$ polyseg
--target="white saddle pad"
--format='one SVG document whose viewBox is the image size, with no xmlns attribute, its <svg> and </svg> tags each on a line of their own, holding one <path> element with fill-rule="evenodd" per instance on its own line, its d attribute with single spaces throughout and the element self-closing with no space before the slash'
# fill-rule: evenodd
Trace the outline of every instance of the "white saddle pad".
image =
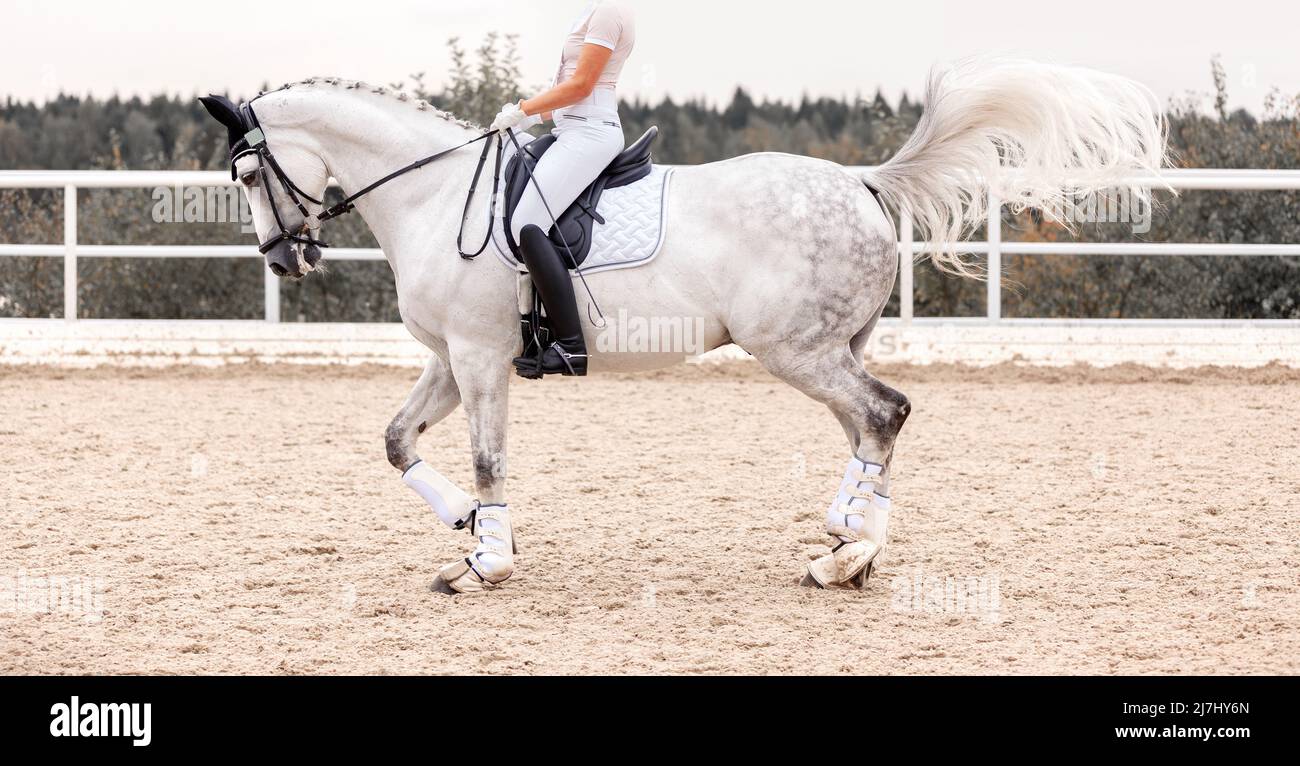
<svg viewBox="0 0 1300 766">
<path fill-rule="evenodd" d="M 644 265 L 653 260 L 662 248 L 666 228 L 667 202 L 673 168 L 654 165 L 649 176 L 632 184 L 607 190 L 602 194 L 597 210 L 606 223 L 593 222 L 591 249 L 579 270 L 584 274 Z M 513 257 L 504 232 L 504 212 L 499 210 L 493 225 L 493 248 L 504 263 L 523 274 L 528 270 Z"/>
</svg>

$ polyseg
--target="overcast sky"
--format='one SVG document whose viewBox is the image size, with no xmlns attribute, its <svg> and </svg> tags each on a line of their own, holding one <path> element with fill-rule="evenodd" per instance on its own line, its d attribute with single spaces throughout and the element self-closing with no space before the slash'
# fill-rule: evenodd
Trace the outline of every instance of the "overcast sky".
<svg viewBox="0 0 1300 766">
<path fill-rule="evenodd" d="M 870 95 L 880 86 L 892 99 L 905 90 L 916 94 L 931 63 L 980 52 L 1003 52 L 1098 67 L 1140 79 L 1163 97 L 1210 91 L 1209 59 L 1218 52 L 1224 58 L 1234 105 L 1258 111 L 1271 87 L 1300 94 L 1300 3 L 1266 0 L 1156 2 L 1137 0 L 1014 2 L 1010 0 L 801 0 L 789 3 L 688 0 L 630 0 L 638 15 L 638 44 L 620 86 L 621 94 L 657 100 L 666 94 L 725 102 L 738 84 L 760 97 Z M 490 30 L 518 33 L 526 81 L 542 84 L 554 73 L 561 38 L 585 0 L 240 0 L 216 3 L 187 0 L 1 0 L 0 95 L 42 100 L 60 91 L 105 96 L 168 92 L 186 95 L 226 90 L 245 96 L 261 85 L 323 74 L 388 83 L 420 70 L 436 85 L 447 68 L 446 39 L 456 34 L 472 45 Z"/>
</svg>

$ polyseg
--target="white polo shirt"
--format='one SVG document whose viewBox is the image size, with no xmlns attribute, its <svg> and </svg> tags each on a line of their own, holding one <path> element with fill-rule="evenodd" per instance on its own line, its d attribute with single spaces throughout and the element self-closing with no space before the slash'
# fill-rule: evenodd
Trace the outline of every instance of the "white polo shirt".
<svg viewBox="0 0 1300 766">
<path fill-rule="evenodd" d="M 615 89 L 623 67 L 631 53 L 635 43 L 635 19 L 632 11 L 625 3 L 608 0 L 596 0 L 588 3 L 572 27 L 564 42 L 561 65 L 556 82 L 562 82 L 572 77 L 576 70 L 583 46 L 587 44 L 594 44 L 610 49 L 612 53 L 597 82 L 597 89 Z"/>
</svg>

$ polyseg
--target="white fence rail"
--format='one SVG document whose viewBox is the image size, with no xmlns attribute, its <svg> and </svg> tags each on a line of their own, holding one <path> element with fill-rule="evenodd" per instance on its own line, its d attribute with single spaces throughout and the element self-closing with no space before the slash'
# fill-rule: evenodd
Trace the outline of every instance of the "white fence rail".
<svg viewBox="0 0 1300 766">
<path fill-rule="evenodd" d="M 78 316 L 77 263 L 79 258 L 111 257 L 212 258 L 261 258 L 254 246 L 83 245 L 78 243 L 77 194 L 80 189 L 133 188 L 226 187 L 234 184 L 225 172 L 169 171 L 1 171 L 0 189 L 64 189 L 64 243 L 55 245 L 0 243 L 0 257 L 15 256 L 63 257 L 64 261 L 64 321 L 73 322 Z M 988 257 L 987 323 L 1001 323 L 1001 256 L 1058 254 L 1124 256 L 1300 256 L 1300 244 L 1108 243 L 1069 242 L 1049 243 L 1003 242 L 1000 206 L 991 204 L 987 223 L 988 241 L 962 243 L 961 251 Z M 1300 170 L 1172 170 L 1158 180 L 1150 176 L 1130 179 L 1135 185 L 1167 185 L 1180 190 L 1267 191 L 1300 190 Z M 911 221 L 900 221 L 900 322 L 910 326 L 914 317 L 913 258 L 932 246 L 914 241 Z M 265 321 L 280 322 L 279 280 L 265 269 Z M 331 260 L 384 260 L 382 252 L 375 249 L 338 249 L 329 251 Z M 852 170 L 867 171 L 871 168 L 859 167 Z"/>
<path fill-rule="evenodd" d="M 907 325 L 896 319 L 883 320 L 872 335 L 865 355 L 873 363 L 993 365 L 1004 363 L 1033 366 L 1066 366 L 1077 364 L 1104 367 L 1122 364 L 1181 369 L 1214 366 L 1249 368 L 1272 364 L 1300 368 L 1300 321 L 1023 320 L 1009 319 L 991 323 L 982 318 L 952 319 L 919 318 Z M 51 365 L 63 368 L 114 366 L 138 367 L 219 366 L 252 362 L 280 364 L 424 366 L 430 353 L 398 323 L 348 324 L 202 320 L 99 320 L 68 322 L 58 319 L 0 320 L 0 366 Z M 743 351 L 731 345 L 698 358 L 699 364 L 747 358 Z"/>
</svg>

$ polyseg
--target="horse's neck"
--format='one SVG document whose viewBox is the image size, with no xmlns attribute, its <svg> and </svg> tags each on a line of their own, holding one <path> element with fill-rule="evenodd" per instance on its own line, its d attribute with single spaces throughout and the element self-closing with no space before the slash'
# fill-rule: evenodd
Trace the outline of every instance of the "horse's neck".
<svg viewBox="0 0 1300 766">
<path fill-rule="evenodd" d="M 460 144 L 477 135 L 474 130 L 416 105 L 388 97 L 344 91 L 310 90 L 279 101 L 271 120 L 281 119 L 284 124 L 306 132 L 345 193 L 353 193 L 416 160 Z M 468 147 L 436 161 L 430 165 L 382 185 L 357 202 L 357 207 L 396 270 L 399 238 L 406 219 L 432 211 L 441 214 L 454 207 L 452 200 L 464 193 L 478 155 Z"/>
</svg>

